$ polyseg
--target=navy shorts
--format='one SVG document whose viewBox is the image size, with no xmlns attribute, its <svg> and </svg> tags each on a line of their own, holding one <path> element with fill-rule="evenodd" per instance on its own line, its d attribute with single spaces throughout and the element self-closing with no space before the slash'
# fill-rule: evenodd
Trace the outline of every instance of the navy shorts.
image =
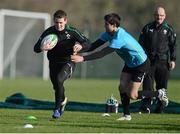
<svg viewBox="0 0 180 134">
<path fill-rule="evenodd" d="M 148 58 L 144 63 L 136 67 L 132 68 L 128 67 L 125 63 L 125 67 L 124 65 L 122 72 L 128 73 L 132 75 L 132 81 L 137 82 L 142 82 L 146 73 L 148 72 L 150 67 L 150 62 Z"/>
</svg>

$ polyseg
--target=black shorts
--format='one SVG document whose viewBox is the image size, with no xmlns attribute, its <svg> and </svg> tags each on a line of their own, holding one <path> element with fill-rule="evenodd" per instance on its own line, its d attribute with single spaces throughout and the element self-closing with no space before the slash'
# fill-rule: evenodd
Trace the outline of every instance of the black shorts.
<svg viewBox="0 0 180 134">
<path fill-rule="evenodd" d="M 142 82 L 146 73 L 147 73 L 150 67 L 150 62 L 148 58 L 144 63 L 136 67 L 132 68 L 128 67 L 125 63 L 125 67 L 124 65 L 122 72 L 128 73 L 132 75 L 132 81 L 137 82 Z"/>
</svg>

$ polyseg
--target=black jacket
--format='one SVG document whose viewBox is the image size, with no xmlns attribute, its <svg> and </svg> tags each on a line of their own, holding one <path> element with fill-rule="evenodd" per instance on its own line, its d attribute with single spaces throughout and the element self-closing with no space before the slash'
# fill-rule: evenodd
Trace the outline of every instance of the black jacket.
<svg viewBox="0 0 180 134">
<path fill-rule="evenodd" d="M 157 26 L 156 23 L 157 22 L 153 22 L 144 26 L 144 27 L 141 33 L 139 38 L 139 42 L 142 46 L 146 52 L 150 60 L 154 60 L 156 57 L 160 59 L 162 59 L 174 61 L 176 60 L 176 35 L 173 29 L 167 22 L 163 22 L 161 25 Z"/>
<path fill-rule="evenodd" d="M 49 34 L 56 34 L 58 37 L 58 42 L 56 46 L 52 49 L 47 52 L 47 54 L 48 60 L 58 62 L 63 62 L 70 61 L 70 57 L 73 53 L 73 47 L 75 43 L 75 42 L 79 42 L 82 46 L 84 51 L 88 50 L 90 46 L 90 41 L 81 33 L 76 29 L 75 28 L 68 25 L 66 25 L 64 30 L 63 31 L 59 31 L 55 29 L 55 26 L 52 26 L 45 30 L 42 34 L 37 42 L 34 47 L 34 52 L 38 53 L 42 51 L 40 48 L 41 42 L 44 37 Z"/>
</svg>

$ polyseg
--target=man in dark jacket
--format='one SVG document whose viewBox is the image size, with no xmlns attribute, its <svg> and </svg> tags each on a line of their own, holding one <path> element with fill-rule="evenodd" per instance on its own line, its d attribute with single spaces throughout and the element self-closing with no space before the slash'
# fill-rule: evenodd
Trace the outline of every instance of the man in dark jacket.
<svg viewBox="0 0 180 134">
<path fill-rule="evenodd" d="M 37 53 L 44 51 L 47 51 L 47 56 L 49 61 L 50 77 L 53 87 L 55 91 L 55 106 L 54 111 L 52 117 L 55 118 L 59 118 L 62 114 L 64 110 L 64 108 L 67 102 L 67 97 L 65 97 L 64 81 L 71 76 L 75 68 L 75 63 L 71 61 L 70 56 L 77 52 L 82 51 L 88 50 L 90 44 L 88 39 L 81 33 L 76 29 L 73 27 L 68 25 L 67 22 L 67 15 L 64 11 L 60 10 L 59 10 L 54 13 L 54 25 L 45 30 L 42 34 L 37 42 L 34 47 L 34 51 Z M 58 38 L 58 41 L 55 47 L 53 49 L 51 46 L 48 42 L 42 45 L 42 41 L 45 36 L 49 35 L 50 34 L 56 34 Z"/>
<path fill-rule="evenodd" d="M 165 20 L 166 16 L 164 7 L 158 7 L 155 11 L 154 17 L 155 19 L 154 21 L 144 26 L 144 27 L 139 38 L 139 43 L 141 44 L 149 58 L 151 63 L 151 67 L 143 82 L 143 90 L 150 90 L 154 88 L 154 81 L 156 85 L 155 90 L 156 88 L 156 90 L 164 88 L 167 92 L 167 87 L 169 76 L 169 72 L 175 68 L 176 54 L 176 35 L 173 29 Z M 142 104 L 140 108 L 140 112 L 150 113 L 150 111 L 151 99 L 149 98 L 147 99 L 142 99 Z M 164 108 L 160 101 L 157 98 L 157 104 L 155 110 L 156 113 L 162 113 L 164 109 Z"/>
</svg>

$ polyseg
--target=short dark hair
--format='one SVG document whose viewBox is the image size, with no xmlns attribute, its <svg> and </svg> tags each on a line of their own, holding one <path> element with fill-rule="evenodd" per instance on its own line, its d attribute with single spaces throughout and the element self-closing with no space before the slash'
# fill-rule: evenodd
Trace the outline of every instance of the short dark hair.
<svg viewBox="0 0 180 134">
<path fill-rule="evenodd" d="M 118 28 L 120 25 L 121 18 L 118 14 L 114 13 L 109 13 L 111 14 L 108 14 L 104 16 L 104 20 L 111 24 L 112 25 L 114 25 L 115 24 Z"/>
<path fill-rule="evenodd" d="M 57 18 L 67 18 L 67 15 L 65 11 L 61 10 L 57 10 L 54 14 L 53 16 L 55 20 L 56 17 Z"/>
</svg>

